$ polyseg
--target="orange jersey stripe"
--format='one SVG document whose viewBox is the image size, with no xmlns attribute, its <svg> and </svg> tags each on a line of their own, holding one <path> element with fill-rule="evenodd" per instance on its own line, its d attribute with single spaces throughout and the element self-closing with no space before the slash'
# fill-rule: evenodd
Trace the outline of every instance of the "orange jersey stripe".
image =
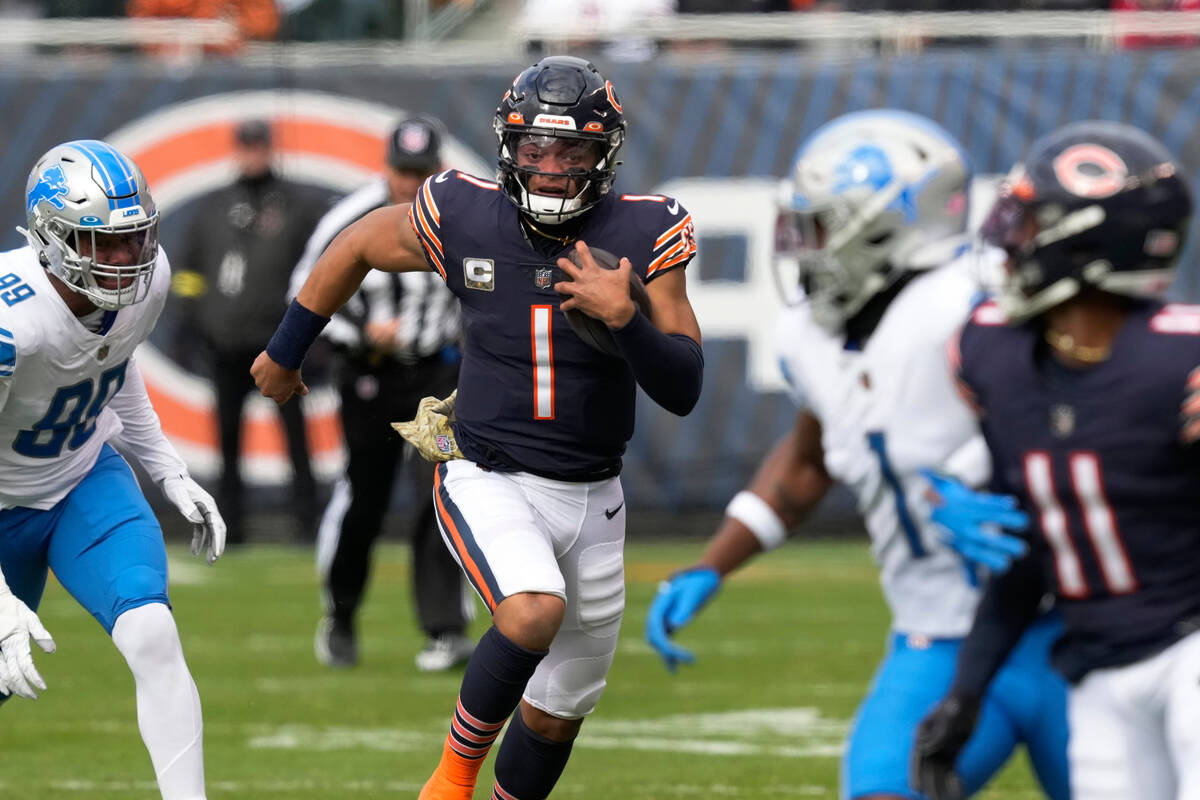
<svg viewBox="0 0 1200 800">
<path fill-rule="evenodd" d="M 433 227 L 429 223 L 427 219 L 427 213 L 423 205 L 418 197 L 418 201 L 413 203 L 409 209 L 415 210 L 416 216 L 427 236 L 437 249 L 440 255 L 444 258 L 444 252 L 440 240 Z"/>
<path fill-rule="evenodd" d="M 499 189 L 499 184 L 483 181 L 462 173 L 458 173 L 457 177 L 462 180 L 466 181 L 480 188 L 488 190 L 495 191 Z"/>
<path fill-rule="evenodd" d="M 680 222 L 673 226 L 661 235 L 656 241 L 653 249 L 656 250 L 664 245 L 669 239 L 680 231 L 688 224 L 692 222 L 692 217 L 688 213 Z"/>
<path fill-rule="evenodd" d="M 650 263 L 647 269 L 647 274 L 652 273 L 662 266 L 664 262 L 687 250 L 687 243 L 681 240 L 656 258 Z"/>
<path fill-rule="evenodd" d="M 427 179 L 423 186 L 423 194 L 430 213 L 436 225 L 440 226 L 440 212 L 433 197 L 430 187 L 430 179 Z"/>
<path fill-rule="evenodd" d="M 451 516 L 445 506 L 441 497 L 440 490 L 442 486 L 441 471 L 435 469 L 435 483 L 433 492 L 439 516 L 445 529 L 449 534 L 463 566 L 472 578 L 481 596 L 487 605 L 490 611 L 494 612 L 497 604 L 477 565 L 471 556 Z"/>
<path fill-rule="evenodd" d="M 415 234 L 434 267 L 445 281 L 446 275 L 443 265 L 436 252 L 435 253 L 422 235 L 417 223 L 414 211 L 415 206 L 411 206 L 409 212 L 409 220 Z"/>
<path fill-rule="evenodd" d="M 657 267 L 652 271 L 647 271 L 647 278 L 656 273 L 667 270 L 679 264 L 684 263 L 694 255 L 694 250 L 681 253 L 676 257 Z"/>
<path fill-rule="evenodd" d="M 1182 412 L 1186 417 L 1190 418 L 1200 414 L 1200 394 L 1193 394 L 1185 401 L 1182 407 Z"/>
</svg>

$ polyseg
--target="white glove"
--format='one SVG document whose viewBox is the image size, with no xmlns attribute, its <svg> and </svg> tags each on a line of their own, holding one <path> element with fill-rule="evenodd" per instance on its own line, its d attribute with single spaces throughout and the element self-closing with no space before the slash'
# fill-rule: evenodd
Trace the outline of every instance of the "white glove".
<svg viewBox="0 0 1200 800">
<path fill-rule="evenodd" d="M 33 700 L 38 699 L 35 689 L 46 690 L 46 685 L 33 663 L 30 642 L 31 638 L 45 653 L 53 653 L 56 649 L 53 640 L 35 613 L 19 599 L 0 580 L 0 675 L 0 692 L 17 695 Z"/>
<path fill-rule="evenodd" d="M 218 510 L 215 502 L 211 495 L 207 492 L 189 476 L 181 475 L 164 478 L 161 483 L 164 494 L 193 525 L 193 538 L 191 544 L 191 553 L 195 555 L 206 554 L 207 563 L 211 565 L 224 552 L 226 533 L 226 525 Z"/>
</svg>

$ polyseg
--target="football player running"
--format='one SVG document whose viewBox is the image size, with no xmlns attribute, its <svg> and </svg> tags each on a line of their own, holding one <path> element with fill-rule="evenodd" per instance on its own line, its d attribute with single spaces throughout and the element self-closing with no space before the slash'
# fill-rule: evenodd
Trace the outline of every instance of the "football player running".
<svg viewBox="0 0 1200 800">
<path fill-rule="evenodd" d="M 1002 572 L 1025 547 L 1019 539 L 979 524 L 984 521 L 1019 526 L 1025 521 L 1006 501 L 971 491 L 987 481 L 989 461 L 972 412 L 958 395 L 945 367 L 945 342 L 967 317 L 977 289 L 976 252 L 968 249 L 966 232 L 969 167 L 957 142 L 932 121 L 903 111 L 875 110 L 849 114 L 823 125 L 802 146 L 781 194 L 776 258 L 796 262 L 803 296 L 780 316 L 778 328 L 781 367 L 799 409 L 793 430 L 766 456 L 750 485 L 730 500 L 724 520 L 698 563 L 671 576 L 660 588 L 647 617 L 647 638 L 671 670 L 694 657 L 669 639 L 715 595 L 724 576 L 758 553 L 781 545 L 837 480 L 852 488 L 869 532 L 893 620 L 887 651 L 853 723 L 843 761 L 841 793 L 844 798 L 917 798 L 909 778 L 910 749 L 916 725 L 948 687 L 959 642 L 969 628 L 978 597 L 977 572 Z M 1023 740 L 1045 791 L 1056 800 L 1067 798 L 1064 688 L 1048 667 L 1047 654 L 1058 627 L 1049 619 L 1039 622 L 1024 639 L 986 700 L 979 730 L 963 754 L 961 768 L 968 793 L 980 788 Z M 967 498 L 959 509 L 969 521 L 953 535 L 931 520 L 930 492 Z"/>
<path fill-rule="evenodd" d="M 134 349 L 148 337 L 162 310 L 170 282 L 169 265 L 157 237 L 159 216 L 144 177 L 137 165 L 105 142 L 86 140 L 60 144 L 37 160 L 26 187 L 27 246 L 0 254 L 0 434 L 0 564 L 0 638 L 6 666 L 0 668 L 0 691 L 34 699 L 45 685 L 30 661 L 30 638 L 49 653 L 54 644 L 36 616 L 49 568 L 72 596 L 102 624 L 134 674 L 139 727 L 165 800 L 205 798 L 200 698 L 184 658 L 167 591 L 167 561 L 161 529 L 125 460 L 113 448 L 112 441 L 133 455 L 170 500 L 194 525 L 193 551 L 212 563 L 224 550 L 225 526 L 212 499 L 189 475 L 186 466 L 164 436 L 134 359 Z"/>
<path fill-rule="evenodd" d="M 1035 142 L 1024 162 L 1014 167 L 983 229 L 985 237 L 1007 252 L 1007 287 L 996 303 L 979 307 L 957 341 L 957 377 L 976 406 L 993 461 L 993 486 L 1018 497 L 1036 523 L 1028 537 L 1030 553 L 988 586 L 962 650 L 950 695 L 920 726 L 918 768 L 934 785 L 950 774 L 963 741 L 974 727 L 981 699 L 996 670 L 1035 616 L 1044 592 L 1054 592 L 1066 630 L 1053 652 L 1053 665 L 1069 681 L 1070 787 L 1074 800 L 1198 800 L 1200 796 L 1200 503 L 1200 307 L 1164 305 L 1159 298 L 1169 284 L 1192 218 L 1190 183 L 1165 147 L 1130 125 L 1090 121 L 1062 127 Z"/>
<path fill-rule="evenodd" d="M 615 88 L 587 61 L 556 55 L 519 73 L 492 120 L 499 147 L 499 181 L 484 180 L 450 169 L 426 180 L 414 203 L 378 209 L 347 228 L 325 251 L 252 371 L 264 394 L 281 402 L 306 390 L 298 368 L 309 345 L 332 313 L 351 296 L 371 268 L 392 271 L 436 270 L 462 303 L 465 343 L 456 403 L 423 403 L 417 429 L 432 431 L 453 413 L 452 436 L 430 434 L 424 453 L 444 459 L 459 449 L 462 457 L 437 466 L 434 493 L 442 536 L 494 617 L 468 663 L 440 763 L 420 794 L 421 800 L 470 800 L 481 764 L 510 715 L 511 721 L 496 758 L 494 798 L 547 798 L 567 763 L 573 740 L 604 689 L 624 609 L 623 554 L 625 510 L 619 478 L 621 455 L 633 429 L 636 381 L 658 405 L 683 416 L 697 401 L 704 371 L 699 328 L 685 292 L 684 268 L 696 252 L 690 215 L 672 197 L 613 194 L 611 188 L 626 127 Z M 575 307 L 610 326 L 622 356 L 606 356 L 577 337 L 561 312 Z M 644 280 L 652 305 L 652 320 L 632 304 L 630 278 Z M 591 258 L 589 244 L 622 256 L 618 270 L 603 269 Z M 580 257 L 581 267 L 564 258 L 572 247 Z"/>
</svg>

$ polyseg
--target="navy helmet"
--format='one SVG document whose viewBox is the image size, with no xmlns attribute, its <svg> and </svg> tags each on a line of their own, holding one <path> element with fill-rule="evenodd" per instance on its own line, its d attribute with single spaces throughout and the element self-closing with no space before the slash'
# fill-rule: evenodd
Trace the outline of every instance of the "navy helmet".
<svg viewBox="0 0 1200 800">
<path fill-rule="evenodd" d="M 1160 298 L 1173 279 L 1175 266 L 1184 245 L 1193 205 L 1187 177 L 1163 145 L 1140 129 L 1115 122 L 1086 121 L 1065 125 L 1036 141 L 1024 161 L 1015 166 L 1000 188 L 999 196 L 981 230 L 984 240 L 1007 251 L 1007 282 L 999 302 L 1014 322 L 1028 319 L 1077 295 L 1086 288 L 1135 297 Z"/>
<path fill-rule="evenodd" d="M 595 205 L 611 190 L 617 164 L 616 155 L 624 141 L 625 125 L 622 108 L 613 87 L 592 64 L 582 59 L 566 56 L 553 56 L 542 59 L 517 75 L 496 111 L 493 125 L 498 143 L 500 180 L 506 193 L 522 212 L 536 221 L 553 224 L 577 216 Z M 594 146 L 596 159 L 592 169 L 553 173 L 517 164 L 517 147 L 529 139 L 546 144 L 558 138 L 585 142 Z M 540 195 L 529 191 L 529 178 L 535 174 L 574 178 L 579 189 L 573 196 Z"/>
</svg>

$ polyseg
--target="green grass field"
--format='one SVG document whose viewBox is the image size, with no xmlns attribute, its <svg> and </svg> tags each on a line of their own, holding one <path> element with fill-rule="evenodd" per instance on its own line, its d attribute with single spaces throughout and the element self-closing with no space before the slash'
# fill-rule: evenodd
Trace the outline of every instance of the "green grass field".
<svg viewBox="0 0 1200 800">
<path fill-rule="evenodd" d="M 627 553 L 628 611 L 607 693 L 584 729 L 555 797 L 642 800 L 697 797 L 762 798 L 836 798 L 838 755 L 849 718 L 883 649 L 887 618 L 870 560 L 861 544 L 824 542 L 793 545 L 753 564 L 732 580 L 680 641 L 696 650 L 699 664 L 670 676 L 641 638 L 644 614 L 658 579 L 698 554 L 700 543 L 632 544 Z M 314 662 L 311 640 L 319 609 L 312 558 L 307 550 L 284 546 L 257 546 L 231 552 L 210 570 L 180 549 L 171 549 L 172 594 L 186 652 L 203 699 L 209 798 L 323 798 L 414 797 L 439 755 L 462 673 L 427 676 L 416 671 L 411 657 L 422 644 L 411 619 L 406 548 L 388 544 L 378 551 L 375 580 L 361 620 L 362 664 L 352 671 L 330 671 Z M 137 731 L 131 678 L 109 638 L 52 580 L 40 615 L 57 640 L 58 653 L 36 657 L 50 688 L 36 703 L 14 698 L 0 712 L 0 793 L 29 800 L 48 798 L 156 798 L 152 772 Z M 1023 762 L 1003 774 L 983 798 L 1038 798 Z M 491 783 L 482 780 L 476 798 L 488 797 Z"/>
</svg>

